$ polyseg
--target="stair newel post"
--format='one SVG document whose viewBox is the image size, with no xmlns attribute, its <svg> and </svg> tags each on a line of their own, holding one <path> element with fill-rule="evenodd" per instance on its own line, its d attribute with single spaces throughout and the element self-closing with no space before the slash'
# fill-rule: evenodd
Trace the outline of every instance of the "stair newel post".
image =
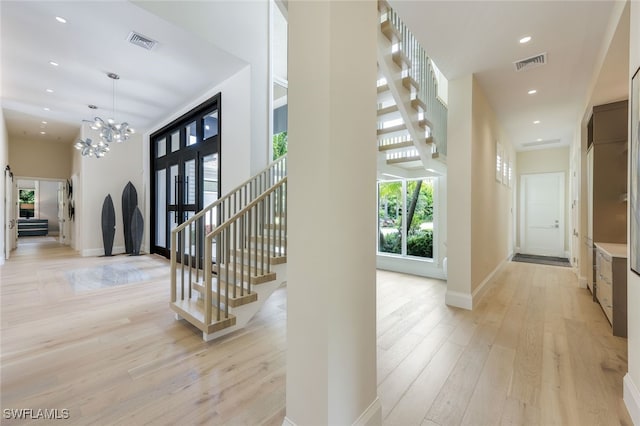
<svg viewBox="0 0 640 426">
<path fill-rule="evenodd" d="M 212 311 L 211 313 L 212 302 L 211 298 L 212 294 L 212 238 L 206 235 L 204 243 L 204 275 L 205 293 L 204 297 L 205 305 L 205 325 L 208 326 L 212 321 Z M 219 280 L 218 282 L 218 292 L 219 290 Z"/>
<path fill-rule="evenodd" d="M 287 218 L 288 191 L 287 192 L 288 181 L 288 177 L 285 177 L 283 184 L 283 198 L 284 200 L 283 213 L 282 217 Z M 284 229 L 283 233 L 285 237 L 281 254 L 281 255 L 287 256 L 287 239 L 288 231 L 287 233 L 288 220 L 284 219 L 283 224 Z"/>
<path fill-rule="evenodd" d="M 177 299 L 177 288 L 176 290 L 177 282 L 176 278 L 177 260 L 175 250 L 176 247 L 177 237 L 175 232 L 171 232 L 171 241 L 170 245 L 171 255 L 171 302 L 175 303 Z"/>
<path fill-rule="evenodd" d="M 192 296 L 192 270 L 193 266 L 192 263 L 193 259 L 192 252 L 192 240 L 195 234 L 193 226 L 194 222 L 191 222 L 188 227 L 188 237 L 187 239 L 189 248 L 188 249 L 188 263 L 189 261 L 188 270 L 188 296 L 190 300 Z"/>
</svg>

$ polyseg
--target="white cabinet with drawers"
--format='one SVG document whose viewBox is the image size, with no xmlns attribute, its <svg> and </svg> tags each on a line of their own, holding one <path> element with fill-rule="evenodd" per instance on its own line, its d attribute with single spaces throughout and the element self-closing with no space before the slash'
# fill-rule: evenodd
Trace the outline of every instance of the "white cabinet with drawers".
<svg viewBox="0 0 640 426">
<path fill-rule="evenodd" d="M 627 244 L 595 243 L 596 249 L 596 297 L 613 329 L 613 334 L 622 337 L 627 337 Z"/>
</svg>

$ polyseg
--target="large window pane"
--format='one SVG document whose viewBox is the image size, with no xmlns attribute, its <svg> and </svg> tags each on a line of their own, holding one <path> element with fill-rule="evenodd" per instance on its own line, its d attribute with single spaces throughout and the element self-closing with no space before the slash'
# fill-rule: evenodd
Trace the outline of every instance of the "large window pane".
<svg viewBox="0 0 640 426">
<path fill-rule="evenodd" d="M 378 207 L 379 211 L 379 251 L 385 253 L 402 254 L 402 223 L 403 197 L 402 182 L 398 181 L 393 182 L 380 182 L 378 190 L 379 192 L 379 203 Z"/>
<path fill-rule="evenodd" d="M 197 133 L 196 122 L 193 122 L 187 126 L 186 129 L 186 145 L 189 146 L 196 144 L 198 142 L 197 137 Z"/>
<path fill-rule="evenodd" d="M 185 170 L 184 183 L 185 187 L 184 204 L 196 204 L 196 160 L 194 159 L 185 162 L 184 165 Z"/>
<path fill-rule="evenodd" d="M 166 155 L 166 137 L 162 137 L 156 141 L 156 158 L 162 157 L 162 156 Z"/>
<path fill-rule="evenodd" d="M 433 182 L 429 179 L 423 180 L 415 180 L 407 181 L 406 186 L 406 205 L 407 235 L 407 255 L 425 258 L 433 258 Z"/>
<path fill-rule="evenodd" d="M 218 134 L 218 110 L 215 111 L 208 114 L 203 118 L 204 138 L 205 140 Z"/>
<path fill-rule="evenodd" d="M 181 132 L 177 131 L 171 134 L 171 152 L 179 151 L 180 147 L 180 133 Z"/>
<path fill-rule="evenodd" d="M 166 210 L 166 169 L 156 170 L 156 240 L 155 242 L 157 246 L 166 247 L 166 221 L 167 217 Z"/>
</svg>

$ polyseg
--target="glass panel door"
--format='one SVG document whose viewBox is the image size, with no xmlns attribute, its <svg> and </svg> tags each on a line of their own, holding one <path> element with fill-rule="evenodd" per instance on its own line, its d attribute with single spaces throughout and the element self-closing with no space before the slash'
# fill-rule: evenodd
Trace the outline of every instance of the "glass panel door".
<svg viewBox="0 0 640 426">
<path fill-rule="evenodd" d="M 154 133 L 150 136 L 151 156 L 152 219 L 151 230 L 152 252 L 170 257 L 171 231 L 219 198 L 220 178 L 219 156 L 220 142 L 220 94 L 211 99 L 184 116 Z M 197 221 L 185 235 L 184 241 L 179 241 L 175 251 L 193 260 L 202 256 L 203 248 L 202 243 L 198 244 L 195 237 L 199 234 L 201 242 L 205 232 L 211 231 L 217 224 L 218 219 L 215 213 L 207 216 L 206 221 Z"/>
</svg>

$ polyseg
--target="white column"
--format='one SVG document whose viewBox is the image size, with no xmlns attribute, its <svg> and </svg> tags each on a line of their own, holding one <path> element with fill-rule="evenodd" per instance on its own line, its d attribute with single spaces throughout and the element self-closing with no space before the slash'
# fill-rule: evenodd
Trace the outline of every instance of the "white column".
<svg viewBox="0 0 640 426">
<path fill-rule="evenodd" d="M 377 16 L 376 1 L 300 1 L 290 0 L 288 12 L 289 24 L 289 92 L 289 187 L 288 234 L 287 404 L 285 424 L 316 425 L 381 424 L 380 406 L 377 397 L 376 362 L 376 289 L 375 285 L 376 211 L 376 69 Z"/>
<path fill-rule="evenodd" d="M 468 309 L 472 309 L 471 280 L 471 214 L 471 204 L 472 184 L 471 179 L 472 157 L 472 139 L 471 134 L 473 77 L 469 75 L 449 82 L 447 169 L 447 235 L 448 272 L 446 300 L 447 305 Z"/>
</svg>

